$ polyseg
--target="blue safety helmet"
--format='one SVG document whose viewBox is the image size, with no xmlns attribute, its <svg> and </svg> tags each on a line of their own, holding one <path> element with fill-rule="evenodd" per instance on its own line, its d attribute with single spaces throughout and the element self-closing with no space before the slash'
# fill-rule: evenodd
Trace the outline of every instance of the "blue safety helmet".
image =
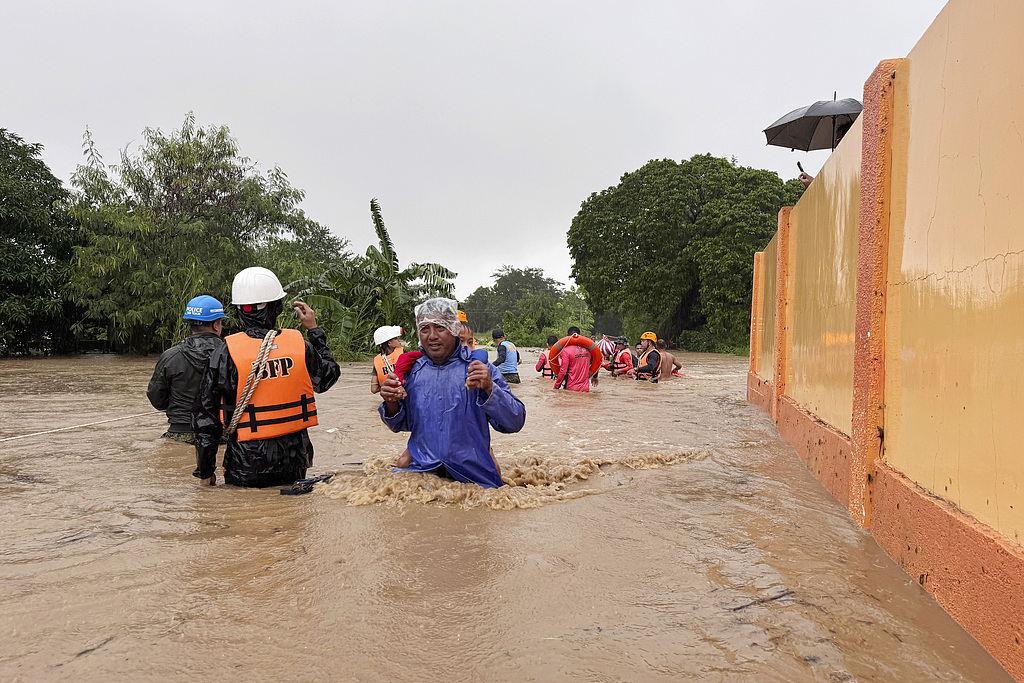
<svg viewBox="0 0 1024 683">
<path fill-rule="evenodd" d="M 224 313 L 223 305 L 214 297 L 207 295 L 202 295 L 192 299 L 187 303 L 183 317 L 184 320 L 207 322 L 213 321 L 227 317 Z"/>
</svg>

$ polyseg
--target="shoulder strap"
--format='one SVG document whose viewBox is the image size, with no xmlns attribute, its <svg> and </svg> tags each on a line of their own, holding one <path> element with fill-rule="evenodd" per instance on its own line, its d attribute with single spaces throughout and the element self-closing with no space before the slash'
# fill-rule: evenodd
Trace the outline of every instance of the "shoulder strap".
<svg viewBox="0 0 1024 683">
<path fill-rule="evenodd" d="M 237 404 L 230 423 L 225 434 L 229 437 L 236 431 L 239 422 L 267 366 L 267 360 L 277 332 L 271 328 L 267 333 L 261 345 L 256 361 L 253 365 L 247 378 L 242 398 Z"/>
</svg>

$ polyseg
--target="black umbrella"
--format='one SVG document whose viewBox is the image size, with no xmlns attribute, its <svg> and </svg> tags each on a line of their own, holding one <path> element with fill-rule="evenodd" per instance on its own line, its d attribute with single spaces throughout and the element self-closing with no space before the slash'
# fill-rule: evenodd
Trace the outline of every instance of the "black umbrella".
<svg viewBox="0 0 1024 683">
<path fill-rule="evenodd" d="M 792 111 L 776 121 L 763 131 L 767 139 L 767 144 L 806 151 L 830 148 L 834 150 L 842 136 L 857 118 L 862 110 L 862 105 L 857 99 L 847 98 L 842 100 L 820 101 Z"/>
</svg>

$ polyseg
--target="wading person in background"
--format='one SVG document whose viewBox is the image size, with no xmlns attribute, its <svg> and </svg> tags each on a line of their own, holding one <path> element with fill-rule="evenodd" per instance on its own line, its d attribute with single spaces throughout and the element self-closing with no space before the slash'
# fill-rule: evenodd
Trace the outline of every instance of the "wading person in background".
<svg viewBox="0 0 1024 683">
<path fill-rule="evenodd" d="M 156 409 L 166 411 L 169 427 L 162 437 L 185 443 L 193 444 L 192 409 L 209 357 L 214 350 L 224 345 L 221 335 L 222 331 L 222 319 L 226 318 L 222 304 L 212 296 L 202 295 L 187 302 L 183 319 L 190 324 L 190 336 L 164 352 L 159 358 L 147 390 L 147 397 Z"/>
<path fill-rule="evenodd" d="M 634 368 L 633 360 L 633 356 L 629 349 L 628 341 L 625 336 L 621 336 L 614 341 L 615 347 L 609 362 L 602 366 L 609 371 L 613 377 L 618 377 L 626 374 Z"/>
<path fill-rule="evenodd" d="M 490 427 L 502 433 L 517 433 L 525 423 L 525 406 L 510 391 L 507 384 L 494 366 L 472 358 L 470 350 L 459 342 L 460 325 L 454 300 L 437 298 L 426 301 L 415 309 L 418 336 L 422 353 L 400 381 L 396 375 L 389 376 L 382 386 L 379 411 L 384 424 L 394 432 L 411 431 L 407 449 L 410 459 L 407 471 L 426 472 L 491 488 L 503 485 L 498 466 L 490 451 Z"/>
<path fill-rule="evenodd" d="M 340 377 L 340 369 L 327 346 L 325 333 L 317 327 L 314 311 L 301 301 L 293 302 L 295 311 L 307 332 L 308 340 L 298 330 L 276 329 L 285 294 L 275 274 L 267 269 L 253 266 L 237 273 L 232 286 L 232 300 L 244 331 L 226 338 L 225 345 L 211 354 L 193 411 L 193 425 L 196 436 L 197 467 L 193 474 L 205 484 L 216 485 L 216 458 L 219 440 L 235 414 L 237 405 L 244 402 L 247 406 L 238 415 L 237 429 L 228 435 L 223 463 L 226 484 L 252 487 L 287 485 L 303 478 L 313 459 L 313 449 L 306 428 L 318 424 L 313 393 L 327 391 Z M 249 400 L 245 403 L 247 380 L 256 381 Z"/>
<path fill-rule="evenodd" d="M 565 388 L 572 391 L 583 392 L 589 392 L 591 380 L 590 368 L 592 357 L 590 351 L 578 345 L 571 344 L 564 347 L 559 355 L 560 368 L 554 385 L 554 389 Z M 580 335 L 580 328 L 573 326 L 568 329 L 568 336 Z"/>
<path fill-rule="evenodd" d="M 637 380 L 649 381 L 657 384 L 661 373 L 661 357 L 655 347 L 658 337 L 652 332 L 645 332 L 641 337 L 639 351 L 640 357 L 637 365 L 631 372 L 632 376 Z"/>
<path fill-rule="evenodd" d="M 492 336 L 495 345 L 496 345 L 497 357 L 494 364 L 502 375 L 507 383 L 519 384 L 521 381 L 518 372 L 518 365 L 521 359 L 518 351 L 515 345 L 506 339 L 503 330 L 499 329 L 493 329 Z"/>
<path fill-rule="evenodd" d="M 549 379 L 553 379 L 554 375 L 549 358 L 550 352 L 550 348 L 559 341 L 557 337 L 550 334 L 547 338 L 547 348 L 541 351 L 539 359 L 535 369 L 541 373 L 542 378 Z"/>
<path fill-rule="evenodd" d="M 381 326 L 374 332 L 374 342 L 378 347 L 379 353 L 373 358 L 373 374 L 370 385 L 371 393 L 379 393 L 380 387 L 384 380 L 393 370 L 395 364 L 404 351 L 400 337 L 403 332 L 401 326 Z"/>
<path fill-rule="evenodd" d="M 667 351 L 667 342 L 663 339 L 658 339 L 656 343 L 656 348 L 661 358 L 661 365 L 660 380 L 670 379 L 677 370 L 681 369 L 681 365 L 675 357 L 675 356 Z"/>
</svg>

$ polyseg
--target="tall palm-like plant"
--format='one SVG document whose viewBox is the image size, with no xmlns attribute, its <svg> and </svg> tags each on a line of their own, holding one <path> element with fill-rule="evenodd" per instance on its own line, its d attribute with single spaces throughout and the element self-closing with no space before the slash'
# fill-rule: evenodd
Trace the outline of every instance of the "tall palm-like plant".
<svg viewBox="0 0 1024 683">
<path fill-rule="evenodd" d="M 369 245 L 366 252 L 365 284 L 369 286 L 368 296 L 382 316 L 382 324 L 391 325 L 411 316 L 412 306 L 420 299 L 431 296 L 452 296 L 454 287 L 453 280 L 457 274 L 436 263 L 413 263 L 403 270 L 399 269 L 398 257 L 382 217 L 378 201 L 375 197 L 370 203 L 371 214 L 380 246 Z"/>
<path fill-rule="evenodd" d="M 418 302 L 433 296 L 452 296 L 454 288 L 453 281 L 457 274 L 437 263 L 413 263 L 402 269 L 392 240 L 385 226 L 378 201 L 375 197 L 369 203 L 378 243 L 368 247 L 364 256 L 340 264 L 316 277 L 291 283 L 287 289 L 305 298 L 310 305 L 326 314 L 324 325 L 335 353 L 342 359 L 353 359 L 364 356 L 371 349 L 373 330 L 382 325 L 409 324 L 413 317 L 413 308 Z"/>
</svg>

